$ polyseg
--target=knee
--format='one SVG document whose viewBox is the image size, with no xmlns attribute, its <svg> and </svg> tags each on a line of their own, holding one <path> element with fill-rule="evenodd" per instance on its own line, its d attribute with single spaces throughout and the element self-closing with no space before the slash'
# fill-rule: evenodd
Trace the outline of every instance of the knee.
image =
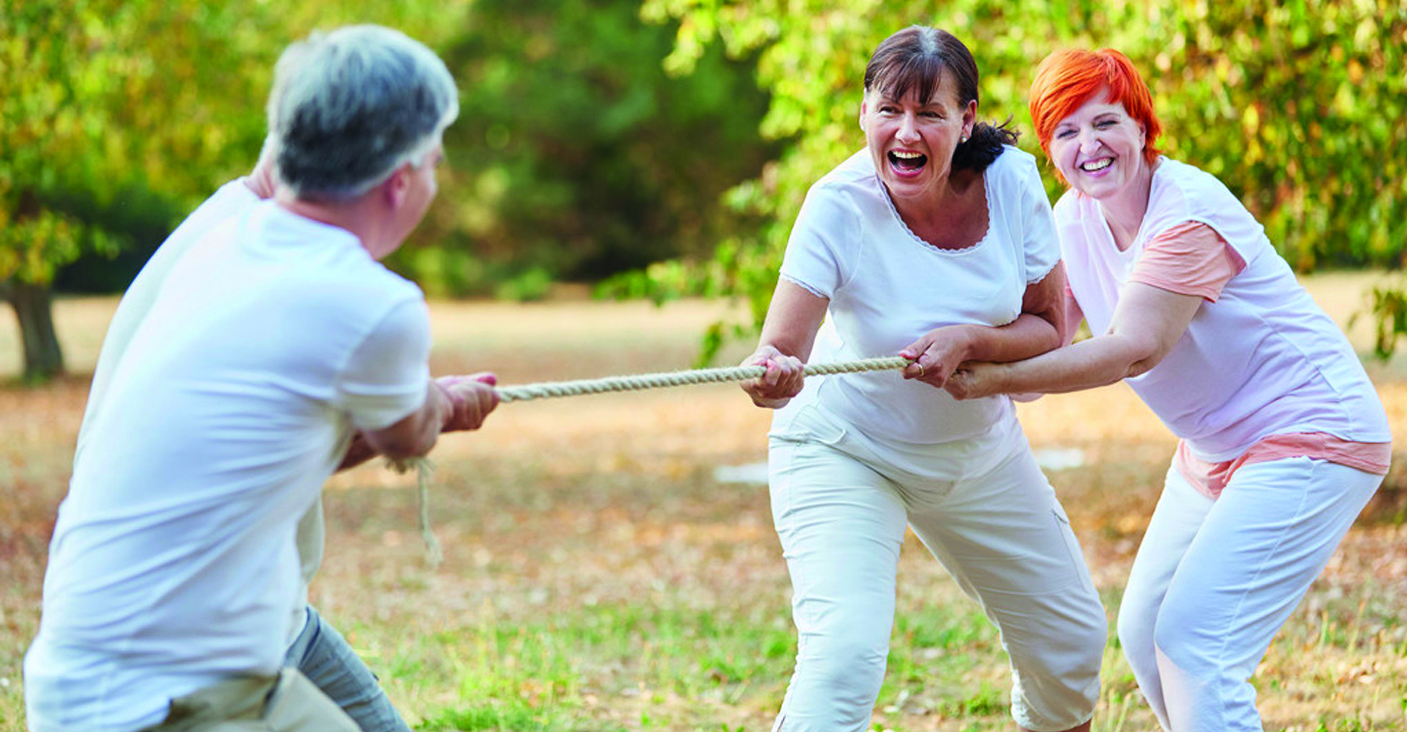
<svg viewBox="0 0 1407 732">
<path fill-rule="evenodd" d="M 882 684 L 888 656 L 888 638 L 874 633 L 856 633 L 850 632 L 802 637 L 796 672 L 813 688 L 824 689 L 837 701 L 848 700 L 858 704 L 872 704 Z"/>
<path fill-rule="evenodd" d="M 1133 670 L 1137 673 L 1155 667 L 1155 643 L 1154 632 L 1157 622 L 1156 609 L 1127 597 L 1120 608 L 1117 621 L 1117 634 L 1120 645 Z"/>
</svg>

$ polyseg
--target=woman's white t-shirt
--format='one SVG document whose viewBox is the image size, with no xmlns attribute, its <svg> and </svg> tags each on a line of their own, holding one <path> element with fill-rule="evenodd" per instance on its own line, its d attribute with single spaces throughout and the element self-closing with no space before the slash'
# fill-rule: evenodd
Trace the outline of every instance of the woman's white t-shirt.
<svg viewBox="0 0 1407 732">
<path fill-rule="evenodd" d="M 1213 463 L 1234 460 L 1263 439 L 1276 435 L 1320 433 L 1353 443 L 1387 443 L 1391 438 L 1381 401 L 1344 334 L 1305 291 L 1251 214 L 1218 179 L 1192 166 L 1162 157 L 1153 173 L 1147 210 L 1138 233 L 1125 251 L 1117 247 L 1096 201 L 1071 190 L 1054 207 L 1071 292 L 1095 334 L 1108 330 L 1126 281 L 1139 279 L 1136 269 L 1151 241 L 1188 223 L 1210 226 L 1244 265 L 1213 298 L 1204 302 L 1183 335 L 1156 368 L 1127 382 L 1199 460 Z"/>
<path fill-rule="evenodd" d="M 1018 318 L 1027 286 L 1043 279 L 1060 259 L 1051 212 L 1033 155 L 1009 146 L 983 173 L 990 226 L 978 244 L 958 250 L 936 248 L 914 235 L 901 218 L 875 170 L 867 149 L 855 154 L 812 186 L 793 227 L 780 276 L 829 301 L 829 321 L 818 338 L 810 362 L 818 363 L 893 355 L 931 329 L 954 324 L 1005 325 Z M 871 436 L 913 443 L 940 443 L 977 436 L 1015 413 L 1007 396 L 960 401 L 926 383 L 905 380 L 895 371 L 810 378 L 804 391 L 775 416 L 773 433 L 785 431 L 793 416 L 810 404 Z"/>
</svg>

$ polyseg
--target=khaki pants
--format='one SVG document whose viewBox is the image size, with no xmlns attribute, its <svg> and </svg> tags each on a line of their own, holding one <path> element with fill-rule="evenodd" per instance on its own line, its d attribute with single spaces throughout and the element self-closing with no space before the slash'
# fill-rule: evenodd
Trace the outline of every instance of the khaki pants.
<svg viewBox="0 0 1407 732">
<path fill-rule="evenodd" d="M 285 668 L 275 677 L 255 676 L 236 678 L 210 686 L 172 701 L 165 721 L 142 732 L 359 732 L 358 727 L 341 709 L 296 669 Z"/>
</svg>

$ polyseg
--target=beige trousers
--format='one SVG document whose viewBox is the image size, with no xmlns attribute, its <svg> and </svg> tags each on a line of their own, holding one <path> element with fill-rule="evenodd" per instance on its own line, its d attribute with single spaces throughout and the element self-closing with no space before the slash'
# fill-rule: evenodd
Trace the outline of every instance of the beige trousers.
<svg viewBox="0 0 1407 732">
<path fill-rule="evenodd" d="M 360 732 L 355 723 L 310 681 L 294 668 L 284 668 L 275 676 L 252 676 L 235 678 L 204 688 L 185 696 L 172 700 L 167 718 L 159 724 L 148 728 L 142 732 Z"/>
</svg>

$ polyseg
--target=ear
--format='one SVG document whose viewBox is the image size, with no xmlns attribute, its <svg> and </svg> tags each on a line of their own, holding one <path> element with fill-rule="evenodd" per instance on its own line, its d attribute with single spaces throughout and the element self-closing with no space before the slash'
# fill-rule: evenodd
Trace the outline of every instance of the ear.
<svg viewBox="0 0 1407 732">
<path fill-rule="evenodd" d="M 406 163 L 396 169 L 381 186 L 382 192 L 386 202 L 393 210 L 401 207 L 407 198 L 411 182 L 411 175 L 410 164 Z"/>
<path fill-rule="evenodd" d="M 862 102 L 860 106 L 859 117 L 859 126 L 863 132 L 865 129 L 865 118 L 867 111 L 867 100 L 862 98 Z"/>
<path fill-rule="evenodd" d="M 975 126 L 977 106 L 976 100 L 970 100 L 966 106 L 963 112 L 964 137 L 970 137 Z"/>
</svg>

